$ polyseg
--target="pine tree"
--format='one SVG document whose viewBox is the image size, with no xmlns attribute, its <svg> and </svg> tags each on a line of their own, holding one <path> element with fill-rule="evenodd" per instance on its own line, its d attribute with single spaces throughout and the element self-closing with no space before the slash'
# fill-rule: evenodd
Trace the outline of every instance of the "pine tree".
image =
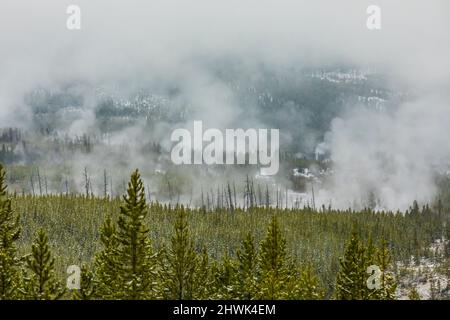
<svg viewBox="0 0 450 320">
<path fill-rule="evenodd" d="M 420 296 L 417 290 L 416 286 L 413 286 L 410 290 L 408 294 L 409 301 L 410 300 L 420 300 Z"/>
<path fill-rule="evenodd" d="M 74 290 L 73 295 L 73 299 L 76 300 L 89 300 L 95 296 L 95 291 L 94 276 L 93 272 L 89 270 L 89 268 L 87 264 L 82 264 L 81 268 L 80 281 L 80 287 L 78 290 Z"/>
<path fill-rule="evenodd" d="M 212 291 L 211 298 L 225 300 L 229 299 L 233 299 L 237 296 L 234 289 L 236 270 L 236 264 L 234 260 L 230 258 L 228 254 L 226 254 L 220 263 L 215 262 L 211 267 L 211 278 L 212 276 L 211 291 Z"/>
<path fill-rule="evenodd" d="M 286 253 L 286 241 L 282 234 L 277 220 L 275 216 L 273 216 L 268 228 L 265 239 L 261 240 L 259 258 L 258 293 L 257 298 L 262 299 L 273 300 L 286 298 L 287 293 L 285 289 L 291 279 L 287 268 L 288 266 L 288 261 Z"/>
<path fill-rule="evenodd" d="M 336 289 L 335 293 L 336 299 L 343 300 L 359 300 L 367 298 L 367 290 L 368 290 L 366 282 L 367 278 L 366 267 L 367 267 L 364 263 L 365 249 L 363 244 L 359 239 L 357 232 L 353 231 L 350 239 L 346 246 L 344 257 L 341 258 L 340 263 L 341 268 L 337 276 Z"/>
<path fill-rule="evenodd" d="M 163 259 L 161 267 L 161 278 L 163 283 L 163 295 L 169 299 L 177 299 L 179 300 L 200 298 L 204 297 L 202 287 L 206 284 L 202 282 L 207 279 L 200 279 L 197 275 L 207 272 L 207 255 L 199 256 L 195 251 L 193 242 L 190 236 L 187 219 L 187 212 L 183 206 L 179 207 L 175 207 L 176 219 L 174 225 L 174 233 L 171 240 L 171 245 L 163 255 Z"/>
<path fill-rule="evenodd" d="M 104 250 L 97 256 L 96 265 L 100 268 L 97 272 L 100 296 L 107 299 L 149 299 L 155 296 L 156 289 L 154 283 L 156 277 L 155 266 L 155 260 L 156 256 L 153 252 L 148 234 L 149 230 L 144 223 L 148 210 L 145 198 L 145 191 L 138 169 L 131 176 L 126 195 L 123 198 L 124 203 L 120 208 L 120 213 L 116 227 L 113 227 L 112 222 L 105 222 L 102 232 Z"/>
<path fill-rule="evenodd" d="M 117 256 L 117 250 L 118 242 L 116 236 L 116 228 L 110 216 L 107 216 L 100 231 L 100 241 L 104 249 L 95 255 L 95 274 L 94 281 L 96 289 L 95 295 L 100 298 L 107 299 L 114 299 L 117 295 L 121 288 L 119 282 L 115 281 L 117 272 L 117 266 L 120 262 Z"/>
<path fill-rule="evenodd" d="M 295 271 L 292 277 L 292 281 L 288 290 L 289 295 L 288 295 L 287 299 L 304 300 L 320 300 L 325 298 L 325 293 L 324 289 L 320 286 L 319 281 L 317 277 L 314 273 L 311 267 L 297 267 L 297 268 L 293 265 L 290 269 Z"/>
<path fill-rule="evenodd" d="M 118 273 L 117 277 L 122 286 L 120 298 L 129 299 L 139 299 L 152 298 L 156 289 L 152 287 L 156 276 L 155 269 L 155 258 L 148 235 L 149 229 L 145 226 L 144 221 L 148 213 L 143 182 L 137 169 L 131 176 L 127 191 L 127 195 L 123 197 L 125 204 L 120 209 L 120 215 L 118 220 L 117 237 L 118 245 L 117 249 L 118 259 L 117 269 Z"/>
<path fill-rule="evenodd" d="M 250 231 L 242 242 L 241 247 L 236 251 L 237 258 L 236 279 L 235 288 L 236 294 L 239 299 L 244 299 L 249 300 L 255 298 L 257 291 L 257 280 L 256 276 L 257 268 L 257 252 L 254 245 L 254 239 Z"/>
<path fill-rule="evenodd" d="M 379 291 L 377 288 L 370 289 L 368 286 L 367 281 L 370 281 L 368 277 L 372 274 L 368 274 L 368 267 L 375 266 L 379 267 L 376 260 L 376 256 L 378 251 L 373 242 L 373 239 L 370 233 L 366 246 L 362 241 L 360 242 L 361 248 L 363 252 L 362 256 L 361 265 L 365 270 L 365 273 L 361 273 L 361 282 L 364 282 L 365 284 L 362 288 L 362 295 L 361 299 L 367 300 L 374 299 L 378 299 L 377 295 Z"/>
<path fill-rule="evenodd" d="M 380 288 L 376 290 L 374 297 L 381 300 L 392 300 L 396 298 L 396 292 L 397 284 L 393 275 L 393 274 L 388 271 L 391 262 L 391 258 L 387 243 L 384 238 L 381 243 L 381 247 L 377 249 L 375 263 L 379 266 L 381 271 L 380 282 Z"/>
<path fill-rule="evenodd" d="M 61 298 L 65 292 L 65 288 L 63 286 L 57 279 L 55 274 L 54 265 L 55 261 L 50 250 L 48 243 L 48 238 L 46 232 L 42 229 L 40 229 L 32 245 L 32 254 L 26 257 L 26 262 L 27 266 L 26 270 L 26 274 L 24 278 L 24 294 L 27 299 L 40 300 L 55 300 Z"/>
<path fill-rule="evenodd" d="M 193 298 L 198 299 L 206 299 L 210 297 L 211 287 L 212 282 L 210 270 L 209 257 L 205 247 L 202 252 L 202 253 L 198 255 L 197 262 L 197 267 L 196 272 L 194 275 L 194 293 Z"/>
<path fill-rule="evenodd" d="M 7 195 L 6 174 L 2 164 L 0 164 L 0 300 L 5 300 L 14 299 L 20 296 L 19 288 L 20 286 L 20 260 L 17 256 L 17 253 L 15 245 L 20 236 L 21 230 L 19 222 L 19 216 L 14 213 L 11 206 L 11 200 Z"/>
</svg>

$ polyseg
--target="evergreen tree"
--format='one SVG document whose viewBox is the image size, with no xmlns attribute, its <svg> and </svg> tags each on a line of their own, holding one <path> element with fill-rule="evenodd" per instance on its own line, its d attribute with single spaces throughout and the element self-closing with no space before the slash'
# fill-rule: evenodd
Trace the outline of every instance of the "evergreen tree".
<svg viewBox="0 0 450 320">
<path fill-rule="evenodd" d="M 212 264 L 211 269 L 211 275 L 212 279 L 211 290 L 212 292 L 211 297 L 215 299 L 219 299 L 223 300 L 232 299 L 236 297 L 234 290 L 235 279 L 236 271 L 236 265 L 234 261 L 226 254 L 220 263 L 216 263 Z"/>
<path fill-rule="evenodd" d="M 187 299 L 195 299 L 204 297 L 204 291 L 202 287 L 206 285 L 205 281 L 207 277 L 204 272 L 207 272 L 207 255 L 200 256 L 195 252 L 194 245 L 189 232 L 187 217 L 187 212 L 183 206 L 179 207 L 175 207 L 176 219 L 174 225 L 174 233 L 171 240 L 171 245 L 163 255 L 163 259 L 161 267 L 161 277 L 163 284 L 163 294 L 166 298 L 182 300 Z"/>
<path fill-rule="evenodd" d="M 95 296 L 95 292 L 94 275 L 89 269 L 88 265 L 84 264 L 83 263 L 81 267 L 80 282 L 80 287 L 78 290 L 74 290 L 73 295 L 73 299 L 76 300 L 89 300 Z"/>
<path fill-rule="evenodd" d="M 337 281 L 335 291 L 335 298 L 343 300 L 357 300 L 380 299 L 395 299 L 396 285 L 395 279 L 388 271 L 391 259 L 386 241 L 383 240 L 380 248 L 376 248 L 373 244 L 371 236 L 366 245 L 360 240 L 356 231 L 353 231 L 345 250 L 344 257 L 341 258 L 340 263 L 341 268 L 337 276 Z M 375 266 L 379 268 L 380 273 L 371 275 L 366 272 L 370 266 Z M 370 276 L 374 276 L 378 287 L 370 288 L 367 282 Z"/>
<path fill-rule="evenodd" d="M 236 294 L 238 298 L 247 300 L 254 299 L 256 295 L 257 291 L 257 280 L 256 276 L 257 270 L 257 253 L 254 244 L 254 239 L 250 231 L 242 242 L 241 246 L 236 253 L 237 257 L 236 278 L 235 288 Z"/>
<path fill-rule="evenodd" d="M 209 257 L 205 247 L 200 255 L 198 255 L 197 262 L 197 267 L 196 272 L 194 275 L 194 293 L 193 297 L 196 299 L 206 299 L 210 297 L 211 287 L 212 282 L 210 268 Z"/>
<path fill-rule="evenodd" d="M 420 300 L 420 296 L 417 290 L 416 286 L 413 286 L 409 292 L 408 295 L 409 300 Z"/>
<path fill-rule="evenodd" d="M 341 268 L 337 276 L 337 280 L 336 284 L 335 293 L 336 298 L 340 300 L 358 300 L 365 299 L 367 296 L 368 290 L 366 282 L 368 276 L 366 272 L 367 267 L 364 262 L 365 258 L 365 249 L 363 243 L 360 241 L 356 231 L 353 231 L 350 239 L 346 246 L 344 257 L 341 258 L 340 263 Z"/>
<path fill-rule="evenodd" d="M 325 298 L 325 292 L 320 285 L 317 277 L 314 273 L 311 267 L 296 268 L 293 265 L 291 270 L 295 270 L 295 274 L 293 275 L 293 279 L 299 279 L 296 281 L 292 281 L 293 287 L 289 288 L 289 295 L 286 299 L 305 300 L 320 300 Z"/>
<path fill-rule="evenodd" d="M 48 243 L 48 238 L 44 230 L 40 229 L 32 245 L 32 254 L 26 257 L 27 270 L 24 279 L 24 294 L 27 299 L 40 300 L 55 300 L 61 298 L 65 292 L 65 289 L 61 283 L 57 280 L 54 269 L 54 264 L 55 260 L 52 256 Z"/>
<path fill-rule="evenodd" d="M 100 241 L 104 249 L 95 255 L 95 274 L 94 281 L 96 289 L 96 296 L 105 299 L 114 299 L 121 288 L 120 283 L 116 281 L 117 271 L 117 266 L 119 263 L 116 250 L 118 243 L 116 236 L 116 228 L 110 216 L 107 216 L 100 231 Z"/>
<path fill-rule="evenodd" d="M 21 231 L 19 220 L 19 216 L 14 213 L 11 206 L 11 199 L 8 197 L 6 181 L 6 174 L 2 164 L 0 164 L 0 300 L 15 299 L 20 295 L 19 289 L 20 285 L 20 260 L 17 256 L 15 243 L 19 239 Z"/>
<path fill-rule="evenodd" d="M 375 298 L 382 300 L 392 300 L 396 298 L 396 292 L 397 284 L 393 275 L 393 274 L 388 271 L 391 262 L 391 258 L 387 243 L 384 238 L 381 243 L 381 247 L 377 250 L 376 255 L 375 263 L 379 266 L 381 271 L 380 280 L 380 288 L 375 291 Z"/>
<path fill-rule="evenodd" d="M 113 227 L 112 222 L 105 222 L 102 232 L 103 237 L 102 242 L 105 249 L 97 256 L 96 265 L 100 267 L 97 273 L 99 285 L 99 293 L 103 298 L 112 299 L 130 299 L 134 300 L 154 298 L 156 290 L 154 283 L 156 274 L 155 269 L 155 258 L 148 235 L 149 229 L 145 226 L 144 221 L 148 213 L 143 182 L 137 169 L 131 176 L 126 195 L 123 198 L 124 203 L 120 208 L 120 213 L 116 227 Z"/>
<path fill-rule="evenodd" d="M 258 293 L 257 297 L 260 299 L 271 300 L 286 298 L 287 294 L 285 289 L 290 279 L 290 275 L 288 269 L 288 261 L 286 253 L 286 241 L 283 236 L 277 220 L 273 215 L 267 231 L 266 236 L 261 242 L 259 258 Z"/>
<path fill-rule="evenodd" d="M 376 257 L 378 250 L 373 243 L 373 239 L 370 233 L 366 246 L 362 241 L 360 243 L 362 251 L 363 251 L 361 264 L 362 268 L 365 268 L 365 273 L 361 275 L 361 282 L 365 282 L 365 286 L 361 287 L 363 288 L 362 292 L 363 296 L 361 298 L 366 300 L 373 299 L 378 299 L 377 295 L 379 292 L 377 288 L 369 289 L 367 282 L 371 274 L 368 273 L 368 267 L 375 266 L 379 267 L 377 263 Z"/>
</svg>

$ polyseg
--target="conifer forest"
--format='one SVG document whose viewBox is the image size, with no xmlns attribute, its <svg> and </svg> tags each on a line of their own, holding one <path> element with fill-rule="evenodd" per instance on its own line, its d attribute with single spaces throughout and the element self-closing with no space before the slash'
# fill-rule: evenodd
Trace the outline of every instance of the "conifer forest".
<svg viewBox="0 0 450 320">
<path fill-rule="evenodd" d="M 448 288 L 441 284 L 449 275 L 448 223 L 450 218 L 448 210 L 440 201 L 432 206 L 419 207 L 416 202 L 406 212 L 376 211 L 369 208 L 359 211 L 334 209 L 325 207 L 286 208 L 255 204 L 248 207 L 237 206 L 206 208 L 190 208 L 181 204 L 163 204 L 156 201 L 148 202 L 139 170 L 132 172 L 125 195 L 112 198 L 108 196 L 63 194 L 32 195 L 7 192 L 6 170 L 2 167 L 0 176 L 1 198 L 1 299 L 295 299 L 397 299 L 401 295 L 410 298 L 420 298 L 417 287 L 430 280 L 430 299 L 448 299 Z M 373 265 L 379 266 L 382 275 L 380 289 L 369 289 L 367 268 Z M 80 289 L 67 290 L 66 283 L 73 265 L 80 266 Z"/>
<path fill-rule="evenodd" d="M 117 1 L 42 1 L 8 0 L 0 3 L 0 242 L 0 300 L 259 300 L 450 300 L 450 43 L 448 39 L 450 2 L 409 0 L 407 13 L 399 1 L 374 4 L 362 0 L 336 1 L 242 1 Z"/>
</svg>

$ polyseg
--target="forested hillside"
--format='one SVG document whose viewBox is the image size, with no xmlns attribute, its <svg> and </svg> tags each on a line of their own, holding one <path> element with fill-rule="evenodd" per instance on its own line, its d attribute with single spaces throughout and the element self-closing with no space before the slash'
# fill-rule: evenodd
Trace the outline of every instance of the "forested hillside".
<svg viewBox="0 0 450 320">
<path fill-rule="evenodd" d="M 329 208 L 284 209 L 255 204 L 246 208 L 217 208 L 209 211 L 204 207 L 195 209 L 147 202 L 144 187 L 138 171 L 133 173 L 124 197 L 106 197 L 75 195 L 46 195 L 40 196 L 12 194 L 6 190 L 5 173 L 3 168 L 0 183 L 2 187 L 0 231 L 2 239 L 0 267 L 2 271 L 0 290 L 2 299 L 268 299 L 345 299 L 448 298 L 449 246 L 448 242 L 450 219 L 448 208 L 439 203 L 435 206 L 419 208 L 415 203 L 408 212 L 340 211 Z M 66 290 L 67 268 L 74 265 L 81 267 L 81 282 L 79 290 Z M 367 267 L 378 265 L 383 275 L 381 285 L 375 289 L 369 289 Z M 424 262 L 432 268 L 423 269 Z M 429 287 L 418 290 L 424 283 Z"/>
</svg>

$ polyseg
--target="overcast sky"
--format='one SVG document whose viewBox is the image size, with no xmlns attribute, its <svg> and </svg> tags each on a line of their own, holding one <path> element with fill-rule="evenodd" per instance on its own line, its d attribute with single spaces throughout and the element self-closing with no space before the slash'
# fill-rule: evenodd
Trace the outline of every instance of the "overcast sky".
<svg viewBox="0 0 450 320">
<path fill-rule="evenodd" d="M 2 0 L 0 6 L 0 95 L 3 100 L 23 87 L 70 78 L 99 81 L 113 77 L 135 77 L 161 74 L 166 77 L 175 76 L 188 66 L 192 57 L 234 57 L 271 64 L 330 64 L 336 62 L 370 64 L 402 75 L 407 79 L 434 85 L 448 81 L 450 65 L 450 2 L 446 0 L 422 1 L 390 0 L 300 1 L 260 0 L 234 1 L 200 0 L 190 1 L 158 0 L 141 1 L 135 0 L 102 0 L 54 1 Z M 66 9 L 69 4 L 77 4 L 81 9 L 81 31 L 69 31 L 66 27 Z M 367 15 L 366 10 L 371 3 L 381 7 L 382 29 L 378 31 L 369 31 L 366 26 Z"/>
<path fill-rule="evenodd" d="M 239 116 L 239 108 L 229 98 L 230 90 L 203 67 L 201 61 L 228 58 L 236 59 L 252 66 L 262 63 L 267 67 L 350 65 L 375 68 L 388 74 L 391 81 L 407 85 L 417 98 L 412 104 L 401 105 L 391 114 L 376 114 L 366 111 L 345 115 L 333 121 L 329 132 L 331 156 L 337 169 L 331 189 L 318 193 L 318 200 L 344 207 L 375 189 L 378 193 L 381 205 L 387 208 L 405 208 L 415 199 L 428 202 L 436 193 L 430 164 L 447 165 L 450 145 L 446 142 L 450 128 L 449 90 L 450 84 L 450 1 L 446 0 L 328 0 L 219 0 L 121 0 L 38 0 L 2 0 L 0 4 L 0 126 L 26 126 L 30 113 L 23 101 L 24 94 L 37 87 L 57 88 L 65 83 L 77 80 L 92 86 L 108 83 L 119 83 L 118 90 L 150 82 L 181 83 L 202 120 L 209 119 L 209 124 L 226 126 Z M 81 30 L 71 32 L 66 28 L 67 8 L 72 3 L 81 8 Z M 368 5 L 378 5 L 381 9 L 381 30 L 367 30 Z M 84 129 L 93 122 L 94 113 L 88 108 L 75 127 Z"/>
</svg>

